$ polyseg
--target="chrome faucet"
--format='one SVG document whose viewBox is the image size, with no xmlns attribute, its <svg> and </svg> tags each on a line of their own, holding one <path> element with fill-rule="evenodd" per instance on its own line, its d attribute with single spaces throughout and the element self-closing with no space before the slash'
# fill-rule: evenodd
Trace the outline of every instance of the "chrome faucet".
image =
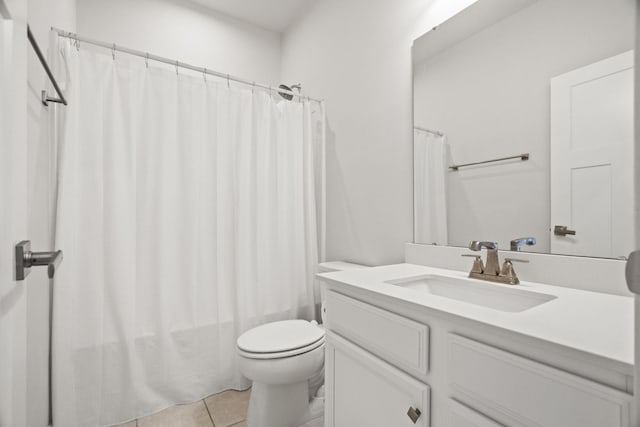
<svg viewBox="0 0 640 427">
<path fill-rule="evenodd" d="M 506 258 L 501 269 L 498 253 L 498 244 L 495 242 L 471 241 L 468 248 L 474 251 L 479 251 L 483 248 L 487 248 L 487 255 L 486 262 L 484 265 L 479 255 L 466 254 L 462 256 L 472 256 L 476 258 L 468 277 L 500 283 L 514 285 L 520 283 L 513 267 L 513 262 L 530 262 L 527 260 L 523 260 L 510 258 Z"/>
<path fill-rule="evenodd" d="M 512 240 L 511 239 L 510 246 L 511 251 L 520 251 L 522 246 L 524 245 L 531 246 L 536 244 L 537 243 L 536 238 L 532 237 L 521 237 L 523 238 L 519 238 Z"/>
</svg>

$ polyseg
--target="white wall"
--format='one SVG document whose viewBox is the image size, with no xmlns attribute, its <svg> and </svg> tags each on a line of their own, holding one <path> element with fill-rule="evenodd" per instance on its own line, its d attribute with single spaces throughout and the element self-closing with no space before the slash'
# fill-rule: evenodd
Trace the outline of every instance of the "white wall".
<svg viewBox="0 0 640 427">
<path fill-rule="evenodd" d="M 16 282 L 13 267 L 14 258 L 13 245 L 22 239 L 26 233 L 26 203 L 24 178 L 26 163 L 26 83 L 24 77 L 27 67 L 26 6 L 25 0 L 7 0 L 2 2 L 3 13 L 0 17 L 0 196 L 2 203 L 0 214 L 0 426 L 21 426 L 25 424 L 28 410 L 26 386 L 28 367 L 26 361 L 27 344 L 26 335 L 27 301 L 24 282 Z"/>
<path fill-rule="evenodd" d="M 468 5 L 474 0 L 397 0 L 323 0 L 318 2 L 284 34 L 283 40 L 282 81 L 302 82 L 306 94 L 326 99 L 329 124 L 327 170 L 327 257 L 368 264 L 385 264 L 403 261 L 403 243 L 412 241 L 412 73 L 411 46 L 414 39 Z"/>
<path fill-rule="evenodd" d="M 244 78 L 275 85 L 280 80 L 280 35 L 231 18 L 185 0 L 78 0 L 78 31 L 80 35 L 162 56 Z"/>
<path fill-rule="evenodd" d="M 538 239 L 537 245 L 525 250 L 547 253 L 550 249 L 549 145 L 550 95 L 549 81 L 553 77 L 631 49 L 634 41 L 634 2 L 629 0 L 541 0 L 519 12 L 418 65 L 415 70 L 415 125 L 440 130 L 448 136 L 452 163 L 463 163 L 529 152 L 532 159 L 525 163 L 515 162 L 495 166 L 462 170 L 448 174 L 449 241 L 451 245 L 464 246 L 471 240 L 497 240 L 502 248 L 508 248 L 510 239 L 532 235 Z"/>
<path fill-rule="evenodd" d="M 32 240 L 32 249 L 36 251 L 52 250 L 52 246 L 54 159 L 54 141 L 49 127 L 51 115 L 56 107 L 45 108 L 40 101 L 40 91 L 48 87 L 48 81 L 44 70 L 30 46 L 28 52 L 27 113 L 27 133 L 28 167 L 27 176 L 28 198 L 28 235 L 23 238 Z M 50 292 L 49 281 L 44 268 L 34 268 L 29 276 L 27 291 L 27 397 L 29 404 L 29 410 L 27 414 L 27 426 L 32 427 L 48 426 L 48 365 L 49 335 L 49 312 Z M 47 55 L 49 31 L 51 26 L 61 26 L 74 31 L 76 19 L 76 0 L 28 0 L 27 8 L 29 25 L 45 56 Z"/>
</svg>

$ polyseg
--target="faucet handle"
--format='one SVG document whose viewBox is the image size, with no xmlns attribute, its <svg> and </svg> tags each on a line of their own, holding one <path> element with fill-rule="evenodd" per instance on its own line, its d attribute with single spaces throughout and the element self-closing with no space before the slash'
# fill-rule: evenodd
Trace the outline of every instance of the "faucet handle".
<svg viewBox="0 0 640 427">
<path fill-rule="evenodd" d="M 482 274 L 484 271 L 484 265 L 480 255 L 472 254 L 463 254 L 460 256 L 467 257 L 473 257 L 475 258 L 471 271 L 471 273 L 477 273 Z"/>
<path fill-rule="evenodd" d="M 531 261 L 524 259 L 511 258 L 507 257 L 506 259 L 505 257 L 505 263 L 507 262 L 511 263 L 512 262 L 529 263 Z"/>
<path fill-rule="evenodd" d="M 510 284 L 518 284 L 520 283 L 516 273 L 513 267 L 513 262 L 529 263 L 529 260 L 512 258 L 505 258 L 500 274 L 508 279 Z"/>
</svg>

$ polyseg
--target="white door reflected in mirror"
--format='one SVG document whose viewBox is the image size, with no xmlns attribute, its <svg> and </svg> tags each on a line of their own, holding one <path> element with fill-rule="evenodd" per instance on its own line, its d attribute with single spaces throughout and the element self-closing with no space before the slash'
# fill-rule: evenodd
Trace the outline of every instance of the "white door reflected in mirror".
<svg viewBox="0 0 640 427">
<path fill-rule="evenodd" d="M 616 258 L 626 257 L 634 248 L 633 189 L 634 128 L 633 107 L 633 50 L 560 75 L 551 80 L 551 225 L 551 253 Z M 556 233 L 555 224 L 564 224 L 575 233 Z"/>
</svg>

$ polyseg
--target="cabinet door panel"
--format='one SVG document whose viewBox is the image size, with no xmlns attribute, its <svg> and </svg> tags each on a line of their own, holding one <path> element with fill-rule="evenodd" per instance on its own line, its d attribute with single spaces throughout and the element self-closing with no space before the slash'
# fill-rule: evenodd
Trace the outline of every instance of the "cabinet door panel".
<svg viewBox="0 0 640 427">
<path fill-rule="evenodd" d="M 329 332 L 327 343 L 326 367 L 327 401 L 325 416 L 328 427 L 353 427 L 357 426 L 378 427 L 429 427 L 430 412 L 429 403 L 429 387 L 356 346 Z M 415 423 L 411 420 L 407 413 L 411 406 L 422 412 Z"/>
<path fill-rule="evenodd" d="M 471 404 L 475 401 L 493 408 L 526 426 L 545 427 L 625 427 L 629 426 L 630 395 L 504 351 L 455 335 L 450 335 L 449 348 L 450 356 L 449 377 L 457 397 L 463 402 Z"/>
<path fill-rule="evenodd" d="M 504 427 L 462 404 L 454 400 L 449 400 L 450 422 L 450 427 Z"/>
</svg>

